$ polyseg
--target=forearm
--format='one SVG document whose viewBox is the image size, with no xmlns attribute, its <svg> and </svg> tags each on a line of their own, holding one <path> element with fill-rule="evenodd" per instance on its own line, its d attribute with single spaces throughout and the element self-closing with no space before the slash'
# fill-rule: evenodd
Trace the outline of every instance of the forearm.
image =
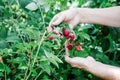
<svg viewBox="0 0 120 80">
<path fill-rule="evenodd" d="M 92 62 L 87 62 L 86 65 L 86 69 L 85 70 L 93 74 L 94 74 L 94 75 L 106 80 L 120 80 L 120 68 L 108 65 L 95 61 L 90 61 Z M 88 65 L 89 64 L 91 65 Z"/>
<path fill-rule="evenodd" d="M 80 16 L 81 20 L 80 18 L 81 21 L 79 22 L 83 23 L 87 23 L 98 24 L 110 26 L 116 27 L 120 27 L 120 6 L 116 7 L 107 8 L 99 9 L 95 9 L 83 8 L 79 8 L 79 12 Z"/>
</svg>

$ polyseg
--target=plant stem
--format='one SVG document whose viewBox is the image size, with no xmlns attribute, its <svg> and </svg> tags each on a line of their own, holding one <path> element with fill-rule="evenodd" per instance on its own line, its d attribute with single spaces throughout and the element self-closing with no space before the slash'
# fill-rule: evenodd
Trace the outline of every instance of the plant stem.
<svg viewBox="0 0 120 80">
<path fill-rule="evenodd" d="M 36 79 L 43 73 L 42 69 L 34 80 L 38 80 Z"/>
<path fill-rule="evenodd" d="M 19 2 L 20 1 L 16 0 L 16 3 L 20 6 Z"/>
<path fill-rule="evenodd" d="M 44 40 L 44 37 L 46 33 L 46 31 L 45 31 L 42 37 L 42 38 L 39 43 L 35 57 L 33 61 L 32 67 L 33 67 L 35 63 L 40 49 L 41 45 Z M 25 80 L 27 80 L 31 74 L 31 70 L 28 75 Z"/>
<path fill-rule="evenodd" d="M 40 49 L 41 45 L 44 40 L 45 35 L 46 33 L 46 29 L 42 37 L 42 38 L 39 42 L 39 43 L 35 57 L 33 61 L 32 67 L 33 67 L 35 63 Z M 45 24 L 44 15 L 43 15 L 41 7 L 39 5 L 40 14 L 41 12 L 42 19 L 44 23 L 44 28 L 45 26 Z M 31 74 L 31 70 L 28 75 L 25 80 L 27 80 Z M 39 72 L 39 74 L 40 74 L 40 73 Z"/>
<path fill-rule="evenodd" d="M 65 50 L 66 49 L 62 48 L 57 55 L 58 57 L 61 53 L 61 52 Z"/>
<path fill-rule="evenodd" d="M 117 50 L 114 54 L 113 61 L 117 60 L 116 59 Z"/>
<path fill-rule="evenodd" d="M 4 65 L 5 75 L 5 80 L 7 80 L 6 69 L 6 67 L 4 63 L 1 63 Z"/>
<path fill-rule="evenodd" d="M 7 80 L 6 75 L 6 69 L 5 72 L 5 80 Z"/>
<path fill-rule="evenodd" d="M 44 28 L 45 26 L 45 22 L 43 12 L 41 6 L 39 6 L 39 8 L 42 18 L 42 22 L 44 22 Z"/>
<path fill-rule="evenodd" d="M 25 73 L 24 80 L 25 80 L 26 76 L 27 78 L 27 73 L 29 69 L 30 63 L 30 59 L 32 58 L 29 58 L 28 65 L 28 67 Z"/>
<path fill-rule="evenodd" d="M 34 66 L 35 61 L 36 63 L 37 56 L 39 52 L 41 45 L 44 40 L 44 37 L 46 33 L 46 31 L 45 31 L 39 44 L 36 54 L 34 59 L 32 67 L 33 66 Z"/>
</svg>

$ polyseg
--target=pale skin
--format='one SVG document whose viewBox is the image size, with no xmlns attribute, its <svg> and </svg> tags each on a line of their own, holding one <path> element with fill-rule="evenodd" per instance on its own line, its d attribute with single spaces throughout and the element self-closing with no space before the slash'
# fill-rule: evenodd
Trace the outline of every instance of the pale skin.
<svg viewBox="0 0 120 80">
<path fill-rule="evenodd" d="M 116 7 L 105 8 L 99 9 L 80 8 L 76 8 L 63 11 L 55 15 L 51 21 L 48 28 L 48 32 L 50 32 L 54 30 L 50 27 L 52 26 L 56 26 L 63 22 L 69 24 L 70 28 L 72 29 L 78 24 L 82 23 L 99 24 L 103 25 L 116 27 L 120 27 L 120 6 L 116 6 Z M 120 80 L 120 68 L 118 67 L 113 66 L 105 64 L 102 63 L 97 61 L 93 58 L 89 56 L 86 58 L 78 57 L 70 58 L 69 56 L 69 52 L 67 48 L 66 47 L 68 41 L 66 41 L 65 44 L 66 55 L 65 56 L 65 61 L 69 63 L 73 67 L 79 68 L 89 72 L 105 80 Z"/>
</svg>

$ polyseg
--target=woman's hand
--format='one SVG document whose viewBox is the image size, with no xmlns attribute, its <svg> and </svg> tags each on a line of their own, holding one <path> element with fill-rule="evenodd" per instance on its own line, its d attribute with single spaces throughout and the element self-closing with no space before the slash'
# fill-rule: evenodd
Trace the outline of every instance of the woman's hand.
<svg viewBox="0 0 120 80">
<path fill-rule="evenodd" d="M 112 66 L 105 64 L 104 64 L 100 62 L 94 61 L 96 60 L 89 56 L 87 58 L 77 57 L 70 58 L 69 55 L 70 57 L 69 52 L 67 48 L 67 45 L 68 41 L 66 41 L 65 44 L 65 50 L 66 52 L 65 57 L 65 61 L 71 65 L 73 67 L 82 69 L 91 73 L 94 74 L 94 75 L 106 80 L 120 80 L 120 75 L 119 77 L 120 73 L 120 68 L 118 67 Z"/>
<path fill-rule="evenodd" d="M 94 63 L 95 61 L 92 57 L 88 56 L 87 58 L 78 57 L 70 58 L 69 55 L 70 57 L 69 52 L 67 47 L 68 41 L 66 41 L 65 44 L 65 53 L 66 51 L 65 57 L 65 61 L 71 65 L 72 67 L 81 68 L 85 70 L 87 70 L 88 66 L 86 65 L 91 65 L 91 61 L 92 62 Z"/>
<path fill-rule="evenodd" d="M 69 24 L 69 26 L 72 30 L 73 28 L 73 27 L 80 23 L 80 18 L 79 13 L 78 9 L 79 10 L 78 8 L 73 8 L 75 9 L 71 9 L 63 11 L 55 15 L 52 20 L 51 20 L 49 24 L 48 31 L 51 32 L 52 31 L 52 27 L 55 26 L 56 26 L 63 22 Z"/>
<path fill-rule="evenodd" d="M 48 31 L 49 32 L 53 31 L 52 27 L 56 26 L 63 22 L 68 24 L 71 29 L 75 28 L 73 27 L 80 23 L 86 23 L 95 24 L 99 24 L 109 26 L 120 27 L 120 15 L 119 17 L 120 11 L 120 6 L 116 6 L 118 7 L 113 7 L 100 9 L 96 9 L 84 8 L 79 8 L 69 9 L 61 12 L 55 15 L 52 20 L 51 20 L 49 24 Z"/>
</svg>

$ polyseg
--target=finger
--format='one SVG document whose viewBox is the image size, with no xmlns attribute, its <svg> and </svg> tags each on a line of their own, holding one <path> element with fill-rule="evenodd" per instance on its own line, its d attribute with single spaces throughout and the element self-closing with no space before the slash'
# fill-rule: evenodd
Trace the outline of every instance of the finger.
<svg viewBox="0 0 120 80">
<path fill-rule="evenodd" d="M 69 55 L 69 51 L 67 47 L 68 43 L 68 40 L 66 40 L 65 45 L 65 52 L 68 57 Z"/>
<path fill-rule="evenodd" d="M 68 41 L 66 39 L 65 44 L 65 50 L 67 47 Z"/>
<path fill-rule="evenodd" d="M 61 14 L 57 16 L 59 18 L 55 20 L 52 24 L 54 26 L 56 26 L 63 22 L 65 18 L 65 15 Z"/>
<path fill-rule="evenodd" d="M 54 16 L 50 22 L 47 29 L 48 32 L 52 32 L 54 29 L 52 23 L 54 20 L 55 19 L 58 17 Z"/>
<path fill-rule="evenodd" d="M 52 27 L 47 27 L 47 31 L 50 32 L 54 31 L 53 30 Z"/>
<path fill-rule="evenodd" d="M 56 20 L 58 20 L 56 19 L 58 18 L 56 14 L 52 19 L 49 24 L 49 27 L 52 27 L 52 23 Z"/>
<path fill-rule="evenodd" d="M 52 28 L 56 25 L 56 21 L 58 24 L 59 19 L 59 15 L 61 14 L 58 14 L 54 16 L 50 22 L 48 28 L 48 32 L 52 32 L 54 28 Z M 55 21 L 55 25 L 54 23 Z"/>
<path fill-rule="evenodd" d="M 71 64 L 71 60 L 72 61 L 70 57 L 66 55 L 65 56 L 65 60 L 66 62 Z"/>
<path fill-rule="evenodd" d="M 78 65 L 72 64 L 71 65 L 71 66 L 76 68 L 80 68 Z"/>
<path fill-rule="evenodd" d="M 60 23 L 64 21 L 65 17 L 65 16 L 62 12 L 54 16 L 49 25 L 50 26 L 56 26 L 60 24 Z"/>
<path fill-rule="evenodd" d="M 71 65 L 72 67 L 81 68 L 78 64 L 79 63 L 75 63 L 78 61 L 75 62 L 71 59 L 73 58 L 68 57 L 70 56 L 65 55 L 65 61 Z"/>
</svg>

